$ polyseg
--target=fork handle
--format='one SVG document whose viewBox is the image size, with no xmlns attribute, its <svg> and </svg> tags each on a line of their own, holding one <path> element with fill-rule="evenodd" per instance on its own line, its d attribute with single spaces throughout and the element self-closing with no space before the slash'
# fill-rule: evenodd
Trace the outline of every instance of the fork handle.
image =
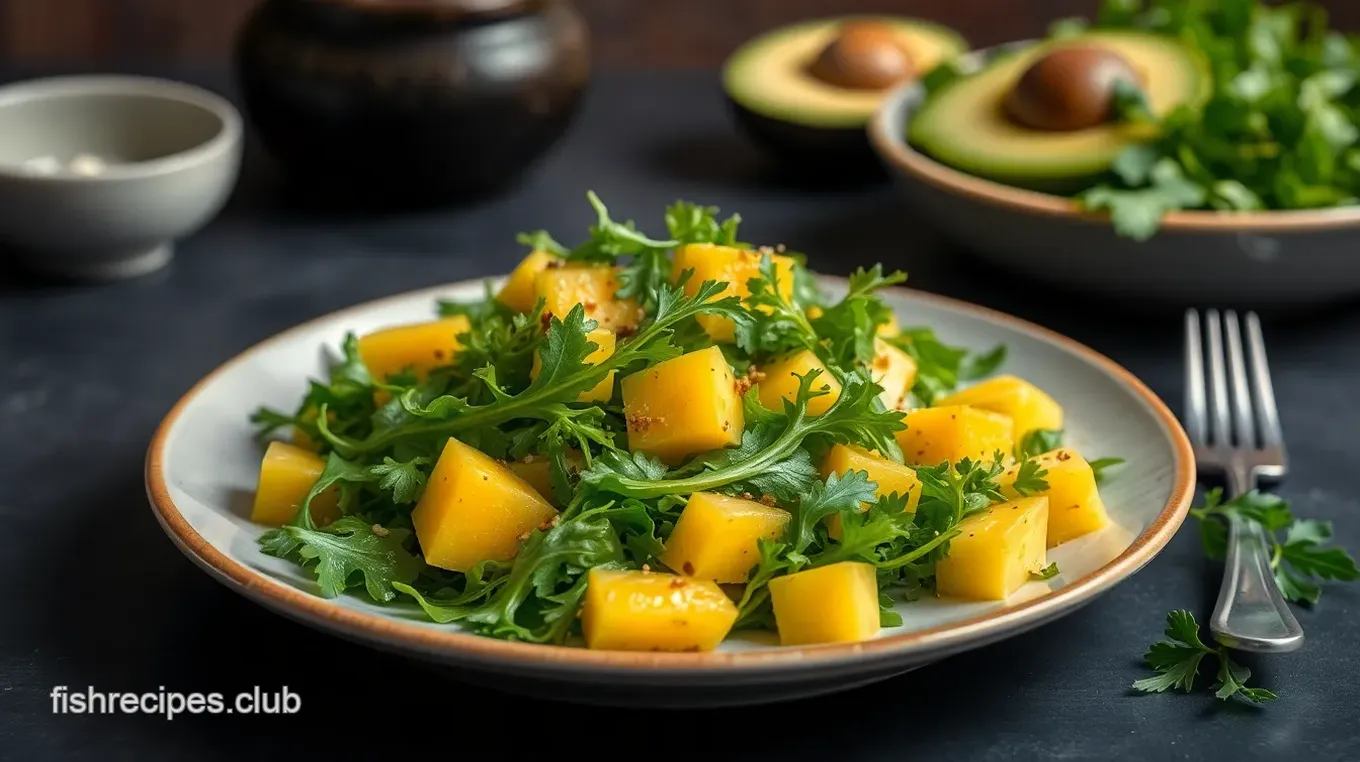
<svg viewBox="0 0 1360 762">
<path fill-rule="evenodd" d="M 1230 648 L 1259 653 L 1276 653 L 1296 650 L 1304 644 L 1303 630 L 1278 589 L 1270 563 L 1270 546 L 1261 524 L 1231 516 L 1224 577 L 1210 625 L 1211 630 L 1217 640 Z M 1230 478 L 1230 487 L 1234 495 L 1240 495 L 1252 483 L 1249 475 L 1238 474 Z"/>
</svg>

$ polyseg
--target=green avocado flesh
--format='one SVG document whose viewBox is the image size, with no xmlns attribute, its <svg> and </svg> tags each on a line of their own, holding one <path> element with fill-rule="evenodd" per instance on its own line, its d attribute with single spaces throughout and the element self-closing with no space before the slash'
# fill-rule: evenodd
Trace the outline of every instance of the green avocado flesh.
<svg viewBox="0 0 1360 762">
<path fill-rule="evenodd" d="M 835 36 L 841 25 L 856 18 L 847 17 L 820 20 L 784 27 L 749 41 L 731 56 L 724 66 L 723 81 L 725 92 L 736 104 L 760 116 L 814 128 L 835 129 L 864 127 L 880 103 L 885 91 L 848 89 L 825 83 L 808 73 L 808 68 L 822 50 Z M 953 31 L 931 23 L 913 19 L 882 18 L 898 30 L 918 72 L 922 73 L 967 49 L 966 43 Z"/>
<path fill-rule="evenodd" d="M 931 96 L 910 121 L 908 140 L 918 149 L 945 164 L 969 174 L 1017 186 L 1057 192 L 1079 189 L 1109 169 L 1116 156 L 1130 145 L 1156 137 L 1151 125 L 1111 124 L 1063 132 L 1036 130 L 1015 123 L 1006 114 L 1002 104 L 1016 81 L 1029 65 L 1056 45 L 1085 44 L 1100 45 L 1121 54 L 1144 76 L 1146 100 L 1156 117 L 1181 104 L 1202 102 L 1211 93 L 1211 75 L 1201 54 L 1173 38 L 1144 32 L 1093 32 L 1052 43 L 1043 43 L 993 62 L 980 71 L 953 82 Z"/>
</svg>

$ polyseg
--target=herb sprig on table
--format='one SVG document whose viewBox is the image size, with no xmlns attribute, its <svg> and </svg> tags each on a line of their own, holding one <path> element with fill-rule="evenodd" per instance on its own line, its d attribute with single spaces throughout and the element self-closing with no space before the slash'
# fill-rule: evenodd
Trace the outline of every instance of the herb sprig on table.
<svg viewBox="0 0 1360 762">
<path fill-rule="evenodd" d="M 1271 566 L 1282 595 L 1298 604 L 1316 605 L 1321 595 L 1320 580 L 1352 581 L 1360 578 L 1360 568 L 1345 549 L 1327 544 L 1333 536 L 1329 522 L 1295 518 L 1287 501 L 1275 495 L 1252 491 L 1224 503 L 1220 489 L 1208 491 L 1203 505 L 1190 511 L 1197 520 L 1203 549 L 1212 560 L 1225 559 L 1230 516 L 1260 524 L 1271 544 Z M 1144 659 L 1159 674 L 1134 682 L 1133 689 L 1146 692 L 1161 692 L 1174 687 L 1188 693 L 1193 689 L 1200 664 L 1207 655 L 1218 660 L 1217 680 L 1212 687 L 1215 696 L 1223 701 L 1235 696 L 1259 704 L 1279 698 L 1273 691 L 1245 686 L 1252 672 L 1231 659 L 1229 649 L 1221 645 L 1207 646 L 1200 640 L 1198 626 L 1189 611 L 1177 610 L 1168 614 L 1166 635 L 1168 640 L 1153 644 Z"/>
<path fill-rule="evenodd" d="M 1108 210 L 1119 234 L 1142 240 L 1155 234 L 1165 213 L 1182 209 L 1237 211 L 1308 209 L 1354 205 L 1360 193 L 1360 105 L 1360 55 L 1354 38 L 1328 28 L 1326 11 L 1318 5 L 1299 2 L 1273 6 L 1252 0 L 1104 0 L 1094 25 L 1103 29 L 1138 29 L 1177 37 L 1206 56 L 1212 79 L 1212 91 L 1206 103 L 1181 105 L 1155 121 L 1160 135 L 1153 143 L 1127 148 L 1114 164 L 1111 180 L 1078 196 L 1087 209 Z M 1070 34 L 1074 22 L 1065 19 L 1057 28 Z"/>
<path fill-rule="evenodd" d="M 745 299 L 724 294 L 727 283 L 693 283 L 693 272 L 674 272 L 671 250 L 688 243 L 737 244 L 739 217 L 719 218 L 717 208 L 680 201 L 665 209 L 666 236 L 652 236 L 630 221 L 616 221 L 594 193 L 587 196 L 595 216 L 584 241 L 568 247 L 543 230 L 519 236 L 523 244 L 573 262 L 618 266 L 619 298 L 636 298 L 646 316 L 604 359 L 586 360 L 598 348 L 589 333 L 598 326 L 579 304 L 564 315 L 547 315 L 543 301 L 522 315 L 501 305 L 490 288 L 482 301 L 439 303 L 441 316 L 465 315 L 471 323 L 451 364 L 419 379 L 408 373 L 375 379 L 362 361 L 354 335 L 344 339 L 342 360 L 311 385 L 294 412 L 260 409 L 252 418 L 265 437 L 288 427 L 326 458 L 323 472 L 289 524 L 262 535 L 262 551 L 312 569 L 324 597 L 360 588 L 374 601 L 391 602 L 404 595 L 435 623 L 459 622 L 487 636 L 535 642 L 562 642 L 573 633 L 590 568 L 638 569 L 654 566 L 688 494 L 701 490 L 764 497 L 790 509 L 794 517 L 785 538 L 762 546 L 743 595 L 742 624 L 750 626 L 768 618 L 767 582 L 776 575 L 835 561 L 860 560 L 877 566 L 884 603 L 926 591 L 959 521 L 1001 497 L 995 481 L 1002 465 L 966 461 L 917 469 L 924 491 L 915 513 L 904 512 L 906 496 L 876 497 L 876 486 L 863 471 L 821 479 L 813 463 L 833 442 L 859 446 L 901 460 L 894 434 L 903 427 L 900 413 L 884 409 L 870 366 L 880 336 L 909 351 L 919 364 L 918 394 L 927 399 L 994 370 L 1004 358 L 1004 346 L 978 357 L 944 343 L 925 329 L 888 330 L 892 315 L 877 292 L 905 278 L 877 267 L 852 274 L 845 297 L 827 299 L 799 262 L 788 274 L 773 265 L 780 248 L 758 248 L 761 264 Z M 745 427 L 738 446 L 706 453 L 674 466 L 622 448 L 626 426 L 618 400 L 584 404 L 577 398 L 614 372 L 621 377 L 709 343 L 697 322 L 701 315 L 731 320 L 738 341 L 722 348 L 733 368 L 754 370 L 780 353 L 799 348 L 812 350 L 827 367 L 801 375 L 796 392 L 778 410 L 763 407 L 754 388 L 743 397 Z M 550 488 L 562 509 L 555 520 L 526 534 L 513 561 L 481 563 L 462 573 L 426 565 L 412 531 L 411 512 L 450 436 L 499 460 L 548 459 Z M 336 489 L 341 518 L 323 527 L 313 521 L 311 501 Z M 814 417 L 807 404 L 822 394 L 823 371 L 842 384 L 838 398 Z M 1031 465 L 1016 484 L 1042 489 L 1042 473 Z M 841 538 L 831 539 L 824 519 L 840 516 Z"/>
</svg>

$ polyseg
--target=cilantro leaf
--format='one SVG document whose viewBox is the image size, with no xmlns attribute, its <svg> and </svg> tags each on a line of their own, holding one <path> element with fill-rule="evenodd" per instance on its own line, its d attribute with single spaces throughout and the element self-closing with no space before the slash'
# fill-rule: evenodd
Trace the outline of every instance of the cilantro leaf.
<svg viewBox="0 0 1360 762">
<path fill-rule="evenodd" d="M 1089 462 L 1094 474 L 1097 483 L 1100 483 L 1107 478 L 1106 473 L 1108 469 L 1116 467 L 1125 463 L 1125 459 L 1118 457 L 1100 457 Z"/>
<path fill-rule="evenodd" d="M 419 468 L 429 464 L 430 458 L 418 457 L 406 462 L 399 462 L 390 457 L 384 457 L 382 463 L 369 466 L 368 473 L 377 479 L 378 487 L 391 493 L 393 502 L 400 504 L 414 503 L 418 498 L 427 480 L 427 475 Z"/>
<path fill-rule="evenodd" d="M 847 293 L 841 300 L 825 309 L 811 323 L 814 334 L 827 343 L 827 353 L 834 363 L 842 367 L 851 367 L 867 365 L 872 362 L 876 353 L 874 345 L 881 328 L 893 318 L 892 312 L 875 292 L 906 281 L 905 273 L 898 271 L 885 275 L 880 263 L 867 270 L 858 267 L 849 277 Z"/>
<path fill-rule="evenodd" d="M 545 251 L 560 257 L 565 256 L 569 253 L 567 248 L 555 240 L 546 230 L 535 231 L 517 234 L 516 241 L 521 244 L 531 248 L 532 250 Z"/>
</svg>

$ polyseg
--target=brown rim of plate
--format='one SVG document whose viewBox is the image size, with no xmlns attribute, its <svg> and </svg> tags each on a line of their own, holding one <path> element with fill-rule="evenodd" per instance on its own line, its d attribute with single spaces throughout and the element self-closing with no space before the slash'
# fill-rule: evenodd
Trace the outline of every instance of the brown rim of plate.
<svg viewBox="0 0 1360 762">
<path fill-rule="evenodd" d="M 951 624 L 855 643 L 772 648 L 750 651 L 691 653 L 593 651 L 583 648 L 500 640 L 458 631 L 447 631 L 333 605 L 326 599 L 273 580 L 225 556 L 191 528 L 168 493 L 164 471 L 166 437 L 184 409 L 209 382 L 262 347 L 311 328 L 314 324 L 388 303 L 427 296 L 432 299 L 475 281 L 464 281 L 373 300 L 310 320 L 254 345 L 210 372 L 180 398 L 158 426 L 149 446 L 145 468 L 146 486 L 153 513 L 180 549 L 205 570 L 245 596 L 308 624 L 321 625 L 355 639 L 397 647 L 409 652 L 567 671 L 594 668 L 609 668 L 649 673 L 719 670 L 766 673 L 783 668 L 831 666 L 857 660 L 884 659 L 910 652 L 957 651 L 971 643 L 986 643 L 1010 629 L 1029 627 L 1089 600 L 1143 567 L 1169 542 L 1186 518 L 1196 483 L 1195 459 L 1187 434 L 1165 404 L 1135 376 L 1105 356 L 1061 334 L 1004 313 L 954 299 L 905 288 L 887 289 L 909 298 L 919 299 L 1006 325 L 1065 348 L 1124 383 L 1158 418 L 1174 450 L 1175 474 L 1170 498 L 1152 523 L 1120 555 L 1096 571 L 1064 587 L 1016 605 Z M 824 282 L 844 279 L 818 276 Z"/>
<path fill-rule="evenodd" d="M 869 139 L 882 159 L 913 178 L 944 191 L 993 206 L 1044 216 L 1083 219 L 1095 224 L 1108 224 L 1108 217 L 1101 213 L 1084 211 L 1068 198 L 1007 185 L 967 174 L 943 164 L 913 149 L 902 136 L 893 134 L 890 125 L 892 112 L 903 107 L 902 102 L 916 83 L 902 86 L 888 94 L 868 124 Z M 1179 211 L 1166 214 L 1160 227 L 1167 231 L 1199 233 L 1226 232 L 1293 232 L 1321 230 L 1360 225 L 1360 205 L 1327 209 L 1249 212 Z"/>
</svg>

